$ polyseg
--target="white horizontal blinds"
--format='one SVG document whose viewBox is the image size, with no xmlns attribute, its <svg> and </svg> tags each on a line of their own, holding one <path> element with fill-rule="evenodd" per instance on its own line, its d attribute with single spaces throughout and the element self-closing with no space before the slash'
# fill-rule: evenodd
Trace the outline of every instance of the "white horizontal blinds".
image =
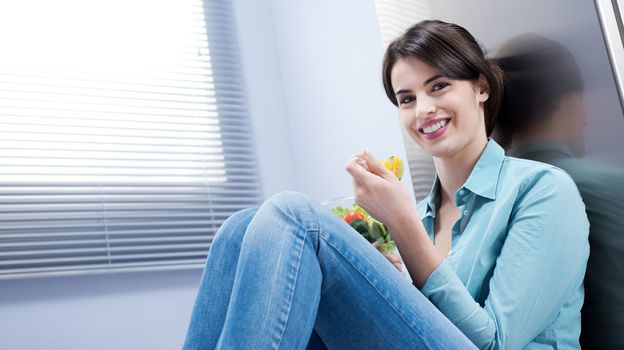
<svg viewBox="0 0 624 350">
<path fill-rule="evenodd" d="M 416 143 L 406 131 L 402 128 L 402 134 L 406 150 L 414 194 L 417 201 L 423 200 L 431 191 L 435 177 L 435 167 L 432 157 L 421 148 Z"/>
<path fill-rule="evenodd" d="M 258 203 L 261 197 L 236 48 L 235 34 L 227 1 L 205 3 L 195 0 L 107 0 L 61 0 L 53 2 L 41 1 L 0 3 L 0 121 L 0 278 L 122 270 L 165 269 L 202 267 L 214 232 L 231 213 Z"/>
<path fill-rule="evenodd" d="M 431 18 L 430 0 L 412 0 L 408 1 L 400 0 L 375 0 L 375 3 L 384 45 L 386 46 L 393 40 L 404 32 L 411 25 L 423 20 Z"/>
<path fill-rule="evenodd" d="M 430 4 L 428 0 L 414 0 L 410 1 L 396 0 L 375 0 L 375 1 L 384 47 L 388 46 L 390 42 L 402 34 L 408 28 L 419 21 L 431 18 Z M 406 148 L 407 162 L 409 166 L 415 197 L 419 201 L 426 197 L 430 191 L 435 177 L 435 170 L 432 158 L 418 146 L 404 129 L 402 135 Z"/>
</svg>

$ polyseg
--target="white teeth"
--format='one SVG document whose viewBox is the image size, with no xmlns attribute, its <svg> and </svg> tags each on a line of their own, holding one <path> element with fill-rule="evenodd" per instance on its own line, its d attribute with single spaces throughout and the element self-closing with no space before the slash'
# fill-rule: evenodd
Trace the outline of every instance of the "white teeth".
<svg viewBox="0 0 624 350">
<path fill-rule="evenodd" d="M 438 122 L 437 123 L 422 129 L 424 133 L 428 134 L 432 133 L 436 131 L 447 124 L 447 120 L 443 120 Z"/>
</svg>

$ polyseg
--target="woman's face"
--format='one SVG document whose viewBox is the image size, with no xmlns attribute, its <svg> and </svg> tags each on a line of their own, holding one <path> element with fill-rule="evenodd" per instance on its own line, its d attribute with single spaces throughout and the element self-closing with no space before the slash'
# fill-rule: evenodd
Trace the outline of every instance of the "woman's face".
<svg viewBox="0 0 624 350">
<path fill-rule="evenodd" d="M 397 98 L 401 122 L 414 141 L 418 143 L 427 153 L 436 158 L 454 158 L 472 149 L 480 153 L 487 142 L 487 136 L 485 131 L 483 105 L 489 96 L 486 90 L 481 88 L 478 82 L 467 80 L 455 80 L 444 76 L 439 72 L 423 62 L 415 58 L 404 58 L 397 61 L 391 71 L 391 82 Z"/>
</svg>

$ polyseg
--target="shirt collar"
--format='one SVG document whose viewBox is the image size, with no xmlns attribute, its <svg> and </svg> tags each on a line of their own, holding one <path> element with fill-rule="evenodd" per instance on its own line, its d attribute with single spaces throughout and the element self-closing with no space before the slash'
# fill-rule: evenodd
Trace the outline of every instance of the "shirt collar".
<svg viewBox="0 0 624 350">
<path fill-rule="evenodd" d="M 496 192 L 498 185 L 500 173 L 504 160 L 505 156 L 504 150 L 492 139 L 490 139 L 487 144 L 485 149 L 477 162 L 465 184 L 461 187 L 467 189 L 476 194 L 492 200 L 496 199 Z"/>
<path fill-rule="evenodd" d="M 425 216 L 428 216 L 435 217 L 437 197 L 439 192 L 440 185 L 438 177 L 436 175 L 434 183 L 432 188 L 429 194 L 426 199 L 427 207 Z"/>
<path fill-rule="evenodd" d="M 490 139 L 466 182 L 460 189 L 466 189 L 475 194 L 492 200 L 496 199 L 496 192 L 500 176 L 500 172 L 505 158 L 504 150 L 492 139 Z M 431 191 L 426 199 L 427 206 L 425 216 L 430 216 L 435 217 L 435 210 L 440 187 L 439 179 L 436 177 L 434 184 Z"/>
</svg>

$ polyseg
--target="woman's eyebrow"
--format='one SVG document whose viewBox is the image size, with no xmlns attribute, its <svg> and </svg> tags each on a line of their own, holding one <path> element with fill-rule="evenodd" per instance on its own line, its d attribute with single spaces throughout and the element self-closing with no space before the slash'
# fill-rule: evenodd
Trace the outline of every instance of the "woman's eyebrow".
<svg viewBox="0 0 624 350">
<path fill-rule="evenodd" d="M 402 89 L 397 91 L 396 91 L 395 95 L 397 95 L 397 96 L 404 93 L 409 93 L 412 91 L 409 89 Z"/>
<path fill-rule="evenodd" d="M 443 76 L 442 74 L 438 74 L 427 79 L 422 85 L 425 86 L 432 82 L 433 81 Z M 399 95 L 405 93 L 409 93 L 412 91 L 409 89 L 401 89 L 397 91 L 396 90 L 395 95 Z"/>
<path fill-rule="evenodd" d="M 441 77 L 443 77 L 443 75 L 439 74 L 434 76 L 433 76 L 427 79 L 423 84 L 423 86 L 425 86 L 429 84 L 431 82 Z"/>
</svg>

